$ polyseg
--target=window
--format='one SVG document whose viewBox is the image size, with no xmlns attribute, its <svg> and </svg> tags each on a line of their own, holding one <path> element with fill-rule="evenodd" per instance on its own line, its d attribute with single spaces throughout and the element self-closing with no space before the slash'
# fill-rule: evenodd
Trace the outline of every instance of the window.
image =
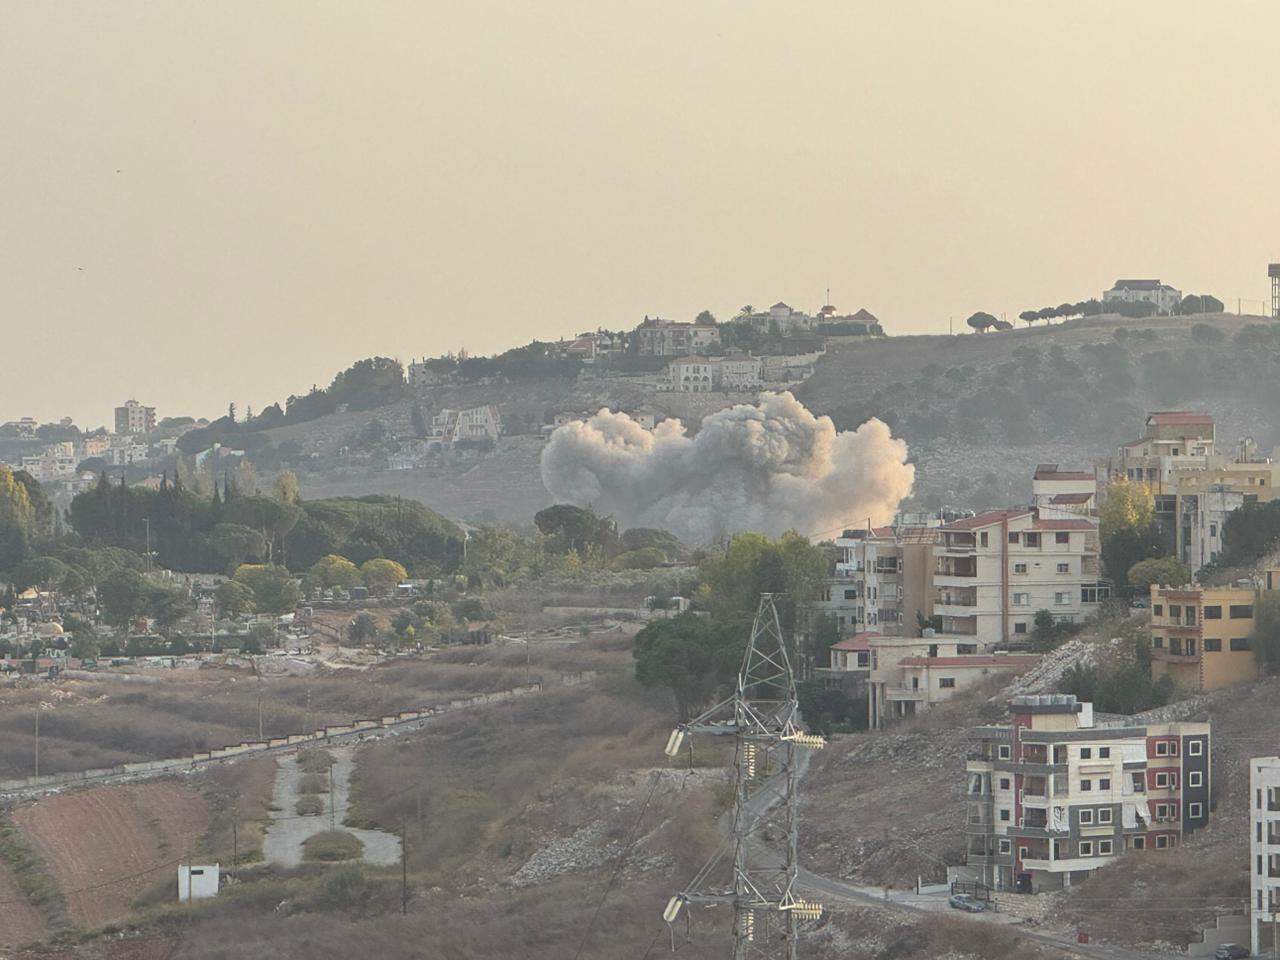
<svg viewBox="0 0 1280 960">
<path fill-rule="evenodd" d="M 1222 619 L 1222 609 L 1220 605 L 1204 605 L 1202 614 L 1204 620 L 1218 620 Z"/>
<path fill-rule="evenodd" d="M 1168 818 L 1169 809 L 1167 804 L 1160 803 L 1155 806 L 1155 815 L 1157 820 L 1164 820 Z"/>
<path fill-rule="evenodd" d="M 957 655 L 962 655 L 977 654 L 977 644 L 958 643 L 956 649 Z"/>
<path fill-rule="evenodd" d="M 1181 621 L 1181 612 L 1182 610 L 1181 605 L 1170 604 L 1169 609 L 1169 616 L 1171 620 L 1177 621 Z"/>
<path fill-rule="evenodd" d="M 1161 636 L 1155 636 L 1153 639 L 1153 644 L 1155 648 L 1162 649 L 1164 646 L 1164 638 Z"/>
<path fill-rule="evenodd" d="M 1229 645 L 1231 652 L 1247 651 L 1251 649 L 1249 638 L 1231 638 Z"/>
<path fill-rule="evenodd" d="M 1027 624 L 1024 622 L 1019 622 L 1014 624 L 1014 630 L 1015 634 L 1025 634 L 1027 631 Z"/>
<path fill-rule="evenodd" d="M 1100 808 L 1097 812 L 1097 822 L 1100 824 L 1109 824 L 1113 822 L 1113 809 L 1108 807 L 1109 808 Z"/>
<path fill-rule="evenodd" d="M 1134 836 L 1132 839 L 1132 848 L 1135 850 L 1141 850 L 1145 849 L 1145 837 L 1141 836 Z"/>
<path fill-rule="evenodd" d="M 1030 606 L 1030 594 L 1023 592 L 1015 592 L 1012 596 L 1012 606 Z"/>
<path fill-rule="evenodd" d="M 1252 604 L 1233 604 L 1229 606 L 1229 619 L 1251 619 L 1253 616 L 1253 608 Z"/>
<path fill-rule="evenodd" d="M 1010 532 L 1008 535 L 1008 544 L 1017 544 L 1019 540 L 1019 535 L 1015 532 Z"/>
<path fill-rule="evenodd" d="M 1058 544 L 1069 544 L 1070 540 L 1070 536 L 1068 532 L 1063 531 L 1055 532 L 1055 542 Z"/>
<path fill-rule="evenodd" d="M 953 677 L 944 677 L 939 679 L 939 687 L 943 689 L 954 689 L 956 685 L 955 678 Z"/>
<path fill-rule="evenodd" d="M 1013 566 L 1013 572 L 1016 574 L 1026 574 L 1028 570 L 1028 566 L 1026 562 L 1016 562 Z"/>
<path fill-rule="evenodd" d="M 1094 821 L 1094 811 L 1091 809 L 1083 809 L 1079 811 L 1079 821 L 1081 825 L 1091 825 Z"/>
<path fill-rule="evenodd" d="M 999 817 L 1000 821 L 1004 822 L 1008 822 L 1010 819 L 1010 811 L 1007 809 L 1001 809 L 999 812 Z"/>
<path fill-rule="evenodd" d="M 981 531 L 980 534 L 980 545 L 985 548 L 989 546 L 989 536 L 987 531 Z"/>
<path fill-rule="evenodd" d="M 1092 791 L 1092 781 L 1088 779 L 1082 779 L 1080 782 L 1080 791 Z"/>
<path fill-rule="evenodd" d="M 1010 745 L 1002 744 L 997 747 L 998 752 L 997 755 L 999 759 L 1009 759 L 1011 755 L 1011 749 Z"/>
<path fill-rule="evenodd" d="M 1060 574 L 1066 574 L 1070 572 L 1070 563 L 1062 562 L 1057 564 L 1057 572 Z"/>
<path fill-rule="evenodd" d="M 1153 607 L 1153 616 L 1162 616 L 1163 612 L 1163 604 L 1154 604 Z"/>
<path fill-rule="evenodd" d="M 1098 843 L 1098 855 L 1103 856 L 1111 855 L 1113 851 L 1113 840 L 1100 840 Z"/>
<path fill-rule="evenodd" d="M 844 599 L 849 600 L 857 598 L 857 591 L 856 588 L 844 589 Z"/>
<path fill-rule="evenodd" d="M 999 839 L 999 853 L 1004 854 L 1010 853 L 1011 849 L 1011 841 L 1007 839 Z"/>
<path fill-rule="evenodd" d="M 1191 819 L 1198 819 L 1202 817 L 1203 811 L 1203 805 L 1199 802 L 1195 802 L 1188 805 L 1188 817 Z"/>
<path fill-rule="evenodd" d="M 1203 753 L 1203 741 L 1197 740 L 1193 740 L 1188 743 L 1188 755 L 1193 756 L 1201 756 Z"/>
<path fill-rule="evenodd" d="M 1164 772 L 1158 772 L 1155 777 L 1155 783 L 1157 788 L 1167 788 L 1171 786 L 1171 774 Z"/>
<path fill-rule="evenodd" d="M 1099 748 L 1098 753 L 1100 759 L 1106 759 L 1110 758 L 1111 748 L 1105 746 Z"/>
<path fill-rule="evenodd" d="M 1133 791 L 1136 793 L 1142 793 L 1146 791 L 1144 774 L 1138 770 L 1131 773 Z"/>
<path fill-rule="evenodd" d="M 1169 845 L 1169 837 L 1166 835 L 1158 835 L 1156 838 L 1156 849 L 1167 849 Z"/>
<path fill-rule="evenodd" d="M 1070 600 L 1071 594 L 1068 592 L 1055 592 L 1054 598 L 1055 605 L 1069 605 L 1071 601 Z"/>
<path fill-rule="evenodd" d="M 1025 545 L 1030 548 L 1039 548 L 1041 544 L 1040 534 L 1037 532 L 1029 532 L 1024 535 L 1025 539 Z"/>
<path fill-rule="evenodd" d="M 1222 642 L 1220 638 L 1203 638 L 1203 648 L 1205 652 L 1220 652 L 1222 649 Z"/>
<path fill-rule="evenodd" d="M 1088 747 L 1081 747 L 1079 753 L 1080 759 L 1092 759 L 1092 748 Z"/>
<path fill-rule="evenodd" d="M 1011 786 L 1009 778 L 1003 778 L 1003 777 L 999 779 L 999 788 L 1002 790 L 1009 790 Z"/>
<path fill-rule="evenodd" d="M 1217 523 L 1210 523 L 1210 537 L 1215 538 L 1217 537 Z"/>
<path fill-rule="evenodd" d="M 1160 741 L 1155 744 L 1155 754 L 1158 756 L 1169 756 L 1169 747 L 1172 745 L 1167 741 Z"/>
<path fill-rule="evenodd" d="M 1190 626 L 1195 625 L 1197 616 L 1195 607 L 1188 606 L 1185 611 L 1185 623 Z"/>
<path fill-rule="evenodd" d="M 1110 778 L 1100 778 L 1098 782 L 1098 789 L 1101 791 L 1109 791 L 1111 788 Z"/>
<path fill-rule="evenodd" d="M 1203 775 L 1201 771 L 1190 771 L 1188 775 L 1187 785 L 1190 787 L 1201 787 L 1203 784 Z"/>
<path fill-rule="evenodd" d="M 1084 857 L 1088 857 L 1093 855 L 1093 841 L 1080 841 L 1079 846 L 1079 856 Z"/>
</svg>

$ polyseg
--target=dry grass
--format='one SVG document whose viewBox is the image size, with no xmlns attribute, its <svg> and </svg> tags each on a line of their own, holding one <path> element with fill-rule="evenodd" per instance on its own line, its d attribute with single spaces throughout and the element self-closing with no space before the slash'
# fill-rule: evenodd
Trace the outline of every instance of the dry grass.
<svg viewBox="0 0 1280 960">
<path fill-rule="evenodd" d="M 242 865 L 262 859 L 263 825 L 270 812 L 277 762 L 271 757 L 259 757 L 208 769 L 195 778 L 193 785 L 203 796 L 208 807 L 210 820 L 209 827 L 199 845 L 198 853 L 226 864 L 237 862 Z"/>
<path fill-rule="evenodd" d="M 312 795 L 301 796 L 296 802 L 294 812 L 299 816 L 315 816 L 323 813 L 325 804 L 320 797 Z"/>
<path fill-rule="evenodd" d="M 334 862 L 359 859 L 363 854 L 363 843 L 354 835 L 346 831 L 337 830 L 333 831 L 323 831 L 308 838 L 303 844 L 303 858 L 307 861 Z"/>
</svg>

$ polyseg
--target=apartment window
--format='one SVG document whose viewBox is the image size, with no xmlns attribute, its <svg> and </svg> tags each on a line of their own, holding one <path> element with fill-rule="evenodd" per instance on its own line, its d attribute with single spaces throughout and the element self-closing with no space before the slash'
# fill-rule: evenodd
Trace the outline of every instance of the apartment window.
<svg viewBox="0 0 1280 960">
<path fill-rule="evenodd" d="M 1088 857 L 1093 855 L 1093 841 L 1080 841 L 1079 846 L 1079 856 L 1084 857 Z"/>
<path fill-rule="evenodd" d="M 1017 544 L 1019 541 L 1019 535 L 1015 532 L 1010 532 L 1008 535 L 1008 544 Z"/>
<path fill-rule="evenodd" d="M 1187 655 L 1194 656 L 1196 653 L 1196 648 L 1197 644 L 1195 638 L 1187 638 L 1186 643 L 1186 651 Z"/>
<path fill-rule="evenodd" d="M 1203 648 L 1205 652 L 1220 652 L 1222 649 L 1222 642 L 1220 638 L 1203 638 Z"/>
<path fill-rule="evenodd" d="M 1110 778 L 1100 778 L 1098 782 L 1098 789 L 1101 791 L 1109 791 L 1111 788 Z"/>
<path fill-rule="evenodd" d="M 956 684 L 955 682 L 955 678 L 951 677 L 944 677 L 939 679 L 939 687 L 943 689 L 954 689 Z"/>
<path fill-rule="evenodd" d="M 1141 793 L 1146 791 L 1144 774 L 1140 771 L 1131 772 L 1132 788 L 1135 793 Z"/>
<path fill-rule="evenodd" d="M 999 788 L 1002 790 L 1009 790 L 1011 786 L 1009 778 L 1003 778 L 1003 777 L 999 779 Z"/>
<path fill-rule="evenodd" d="M 1019 622 L 1014 624 L 1014 634 L 1025 634 L 1027 631 L 1027 624 L 1024 622 Z"/>
<path fill-rule="evenodd" d="M 1040 534 L 1029 532 L 1025 534 L 1025 546 L 1032 548 L 1039 548 L 1041 544 Z"/>
<path fill-rule="evenodd" d="M 1195 802 L 1188 805 L 1188 817 L 1191 819 L 1198 819 L 1202 817 L 1203 811 L 1203 805 L 1199 802 Z"/>
<path fill-rule="evenodd" d="M 1092 825 L 1094 821 L 1094 811 L 1091 809 L 1083 809 L 1079 811 L 1079 823 L 1082 825 Z"/>
<path fill-rule="evenodd" d="M 1088 779 L 1084 779 L 1080 781 L 1080 791 L 1092 791 L 1092 781 Z"/>
<path fill-rule="evenodd" d="M 1217 537 L 1217 523 L 1210 523 L 1210 537 Z"/>
<path fill-rule="evenodd" d="M 1240 652 L 1250 650 L 1250 642 L 1248 638 L 1231 638 L 1229 645 L 1231 652 Z"/>
<path fill-rule="evenodd" d="M 1171 745 L 1168 741 L 1160 741 L 1155 744 L 1155 754 L 1158 756 L 1169 756 L 1169 749 Z"/>
<path fill-rule="evenodd" d="M 1011 851 L 1011 841 L 1007 839 L 1000 839 L 998 848 L 1000 854 L 1009 854 Z"/>
<path fill-rule="evenodd" d="M 1160 636 L 1155 636 L 1153 639 L 1153 644 L 1155 648 L 1160 649 L 1164 648 L 1164 638 Z"/>
<path fill-rule="evenodd" d="M 1203 620 L 1218 620 L 1222 619 L 1222 610 L 1221 605 L 1207 605 L 1203 607 Z"/>
<path fill-rule="evenodd" d="M 1055 592 L 1055 605 L 1069 605 L 1071 594 L 1068 592 Z"/>
<path fill-rule="evenodd" d="M 1060 532 L 1055 532 L 1055 542 L 1058 544 L 1069 544 L 1070 540 L 1070 536 L 1068 532 Z"/>
<path fill-rule="evenodd" d="M 1111 824 L 1113 821 L 1113 810 L 1110 808 L 1100 808 L 1097 812 L 1097 822 L 1100 824 Z"/>
<path fill-rule="evenodd" d="M 1167 849 L 1169 845 L 1169 837 L 1166 835 L 1158 835 L 1156 838 L 1156 849 Z"/>
<path fill-rule="evenodd" d="M 1026 574 L 1028 570 L 1028 565 L 1024 562 L 1016 562 L 1013 566 L 1013 572 L 1016 574 Z"/>
<path fill-rule="evenodd" d="M 1193 756 L 1201 756 L 1203 753 L 1203 741 L 1197 740 L 1193 740 L 1188 743 L 1188 755 Z"/>
<path fill-rule="evenodd" d="M 1009 759 L 1011 755 L 1011 749 L 1010 745 L 1002 744 L 997 747 L 998 753 L 998 759 Z"/>
<path fill-rule="evenodd" d="M 1156 820 L 1162 820 L 1167 819 L 1169 812 L 1169 808 L 1167 804 L 1156 804 L 1155 811 Z"/>
<path fill-rule="evenodd" d="M 1066 574 L 1070 572 L 1070 567 L 1069 563 L 1063 562 L 1057 564 L 1057 572 L 1060 574 Z"/>
<path fill-rule="evenodd" d="M 1010 819 L 1010 810 L 1006 809 L 1001 809 L 999 812 L 999 817 L 1000 821 L 1004 822 L 1008 822 Z"/>
<path fill-rule="evenodd" d="M 1098 753 L 1100 759 L 1106 759 L 1110 758 L 1111 748 L 1105 746 L 1099 748 Z"/>
<path fill-rule="evenodd" d="M 1163 604 L 1153 604 L 1153 616 L 1162 616 L 1163 612 Z"/>
<path fill-rule="evenodd" d="M 857 591 L 855 587 L 851 589 L 844 589 L 844 599 L 848 600 L 857 599 Z"/>
<path fill-rule="evenodd" d="M 987 531 L 981 531 L 980 534 L 980 545 L 985 548 L 989 546 L 989 536 Z"/>
<path fill-rule="evenodd" d="M 1081 760 L 1092 759 L 1092 747 L 1081 747 L 1079 754 Z"/>
<path fill-rule="evenodd" d="M 1203 782 L 1203 775 L 1201 771 L 1190 771 L 1188 775 L 1187 785 L 1193 788 L 1202 786 Z"/>
<path fill-rule="evenodd" d="M 1195 625 L 1196 621 L 1196 608 L 1188 606 L 1185 612 L 1185 623 L 1188 625 Z"/>
<path fill-rule="evenodd" d="M 1030 606 L 1030 593 L 1021 592 L 1023 593 L 1015 592 L 1012 596 L 1012 602 L 1013 606 Z"/>
<path fill-rule="evenodd" d="M 1108 856 L 1112 854 L 1113 850 L 1113 840 L 1100 840 L 1098 843 L 1098 855 L 1103 856 Z"/>
<path fill-rule="evenodd" d="M 1145 849 L 1145 837 L 1141 836 L 1134 836 L 1132 839 L 1132 848 L 1135 850 L 1141 850 Z"/>
<path fill-rule="evenodd" d="M 1181 614 L 1182 610 L 1181 605 L 1170 604 L 1169 609 L 1169 616 L 1172 621 L 1179 622 L 1181 619 Z"/>
<path fill-rule="evenodd" d="M 1252 604 L 1233 604 L 1229 606 L 1229 619 L 1251 619 L 1253 616 L 1253 608 Z"/>
</svg>

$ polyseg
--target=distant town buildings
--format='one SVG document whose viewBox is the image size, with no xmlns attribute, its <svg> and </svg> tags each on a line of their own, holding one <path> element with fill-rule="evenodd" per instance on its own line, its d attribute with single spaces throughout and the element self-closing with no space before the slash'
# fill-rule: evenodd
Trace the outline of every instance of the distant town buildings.
<svg viewBox="0 0 1280 960">
<path fill-rule="evenodd" d="M 152 432 L 156 425 L 156 412 L 154 407 L 144 406 L 135 400 L 130 399 L 121 406 L 115 408 L 115 434 L 146 434 Z"/>
<path fill-rule="evenodd" d="M 631 334 L 636 353 L 641 356 L 670 357 L 713 353 L 720 344 L 720 331 L 717 325 L 672 321 L 654 317 L 647 317 Z"/>
<path fill-rule="evenodd" d="M 763 372 L 764 364 L 760 357 L 685 357 L 670 362 L 659 379 L 657 388 L 661 391 L 691 393 L 720 391 L 727 392 L 745 392 L 758 390 L 764 386 Z"/>
<path fill-rule="evenodd" d="M 443 409 L 432 417 L 427 441 L 437 446 L 445 446 L 466 442 L 496 442 L 502 432 L 502 421 L 497 407 L 491 404 L 463 410 Z"/>
<path fill-rule="evenodd" d="M 1127 719 L 1095 722 L 1092 705 L 1068 695 L 1016 696 L 1010 704 L 1011 723 L 975 728 L 976 749 L 966 764 L 967 850 L 965 873 L 992 889 L 1030 893 L 1067 888 L 1129 850 L 1168 849 L 1208 823 L 1210 794 L 1210 724 L 1185 722 L 1153 724 Z"/>
<path fill-rule="evenodd" d="M 1112 288 L 1103 292 L 1102 299 L 1104 303 L 1119 301 L 1130 303 L 1147 302 L 1154 305 L 1157 313 L 1171 314 L 1182 298 L 1181 291 L 1156 279 L 1119 279 Z"/>
</svg>

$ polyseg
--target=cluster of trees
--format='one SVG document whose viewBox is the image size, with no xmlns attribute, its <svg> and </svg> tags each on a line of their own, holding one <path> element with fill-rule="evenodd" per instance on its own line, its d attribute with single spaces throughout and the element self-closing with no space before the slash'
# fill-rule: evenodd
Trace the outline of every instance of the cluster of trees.
<svg viewBox="0 0 1280 960">
<path fill-rule="evenodd" d="M 1069 669 L 1058 684 L 1058 692 L 1076 695 L 1079 700 L 1093 702 L 1095 710 L 1108 713 L 1133 714 L 1168 704 L 1175 694 L 1174 684 L 1167 675 L 1157 680 L 1152 679 L 1150 642 L 1144 631 L 1134 625 L 1127 625 L 1119 648 L 1104 662 L 1089 665 L 1078 664 Z"/>
<path fill-rule="evenodd" d="M 1220 299 L 1208 294 L 1190 294 L 1183 297 L 1173 310 L 1175 315 L 1185 315 L 1219 313 L 1223 313 L 1226 308 Z"/>
<path fill-rule="evenodd" d="M 1146 563 L 1167 557 L 1171 543 L 1156 521 L 1153 495 L 1145 485 L 1118 479 L 1109 484 L 1099 514 L 1102 560 L 1118 594 L 1128 597 L 1150 585 L 1152 578 L 1163 574 L 1176 575 L 1177 571 L 1167 570 L 1160 563 Z"/>
<path fill-rule="evenodd" d="M 119 547 L 143 554 L 149 549 L 159 564 L 178 571 L 231 571 L 246 562 L 277 564 L 302 572 L 329 554 L 338 554 L 358 564 L 376 558 L 389 558 L 421 577 L 456 568 L 461 561 L 463 534 L 457 526 L 416 502 L 393 497 L 338 498 L 308 501 L 297 498 L 296 483 L 279 483 L 274 495 L 241 496 L 229 481 L 206 498 L 165 477 L 158 490 L 109 482 L 104 475 L 94 487 L 72 500 L 69 517 L 72 529 L 87 543 Z"/>
<path fill-rule="evenodd" d="M 1232 511 L 1223 523 L 1222 534 L 1222 551 L 1217 565 L 1225 568 L 1252 566 L 1275 549 L 1280 542 L 1280 501 L 1261 502 L 1251 501 Z"/>
<path fill-rule="evenodd" d="M 650 569 L 669 562 L 687 559 L 689 551 L 677 538 L 665 531 L 648 528 L 632 528 L 620 534 L 613 517 L 597 515 L 593 510 L 566 504 L 557 504 L 539 511 L 534 518 L 535 526 L 545 539 L 542 546 L 553 554 L 567 555 L 616 569 Z"/>
<path fill-rule="evenodd" d="M 52 534 L 54 515 L 53 507 L 40 484 L 26 471 L 13 471 L 0 464 L 0 572 L 16 566 L 33 555 L 41 541 Z"/>
</svg>

